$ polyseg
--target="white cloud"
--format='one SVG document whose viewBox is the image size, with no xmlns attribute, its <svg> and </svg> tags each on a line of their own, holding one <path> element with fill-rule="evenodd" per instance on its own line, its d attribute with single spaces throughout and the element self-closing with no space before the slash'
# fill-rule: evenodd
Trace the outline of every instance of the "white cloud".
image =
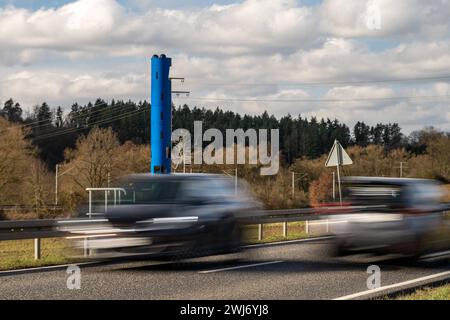
<svg viewBox="0 0 450 320">
<path fill-rule="evenodd" d="M 5 50 L 20 50 L 41 49 L 52 50 L 64 53 L 79 52 L 91 52 L 102 55 L 136 56 L 161 51 L 199 55 L 218 55 L 223 56 L 257 54 L 291 54 L 301 48 L 306 49 L 319 45 L 327 38 L 390 37 L 408 36 L 417 40 L 417 37 L 448 39 L 450 7 L 448 0 L 436 0 L 425 3 L 418 0 L 391 1 L 387 0 L 369 0 L 359 1 L 335 0 L 325 0 L 322 5 L 315 7 L 300 6 L 296 0 L 249 0 L 225 6 L 213 5 L 204 8 L 168 9 L 149 8 L 142 12 L 137 13 L 126 9 L 113 0 L 79 0 L 58 8 L 42 9 L 35 11 L 10 7 L 0 9 L 0 49 Z M 366 17 L 371 6 L 379 8 L 382 20 L 380 30 L 372 30 L 367 27 Z"/>
<path fill-rule="evenodd" d="M 10 75 L 4 79 L 0 86 L 0 101 L 4 101 L 11 97 L 18 101 L 24 106 L 29 107 L 44 101 L 49 102 L 53 105 L 61 104 L 65 104 L 65 107 L 70 107 L 70 103 L 76 102 L 85 103 L 100 97 L 106 99 L 129 99 L 142 100 L 146 99 L 145 90 L 141 89 L 146 87 L 147 78 L 145 74 L 123 74 L 112 77 L 102 74 L 83 73 L 49 72 L 30 72 L 24 71 Z"/>
<path fill-rule="evenodd" d="M 296 2 L 291 0 L 248 0 L 240 4 L 225 6 L 214 5 L 206 8 L 187 10 L 151 9 L 141 15 L 129 12 L 114 0 L 80 0 L 55 9 L 43 9 L 33 12 L 28 10 L 11 7 L 0 10 L 0 43 L 3 48 L 36 48 L 54 50 L 65 52 L 80 51 L 126 55 L 147 53 L 149 49 L 165 48 L 178 51 L 185 50 L 192 53 L 214 53 L 223 55 L 248 53 L 264 51 L 292 49 L 299 43 L 312 42 L 313 18 L 310 8 L 296 6 Z"/>
<path fill-rule="evenodd" d="M 173 58 L 172 75 L 187 77 L 186 82 L 182 89 L 191 90 L 193 95 L 212 98 L 287 99 L 320 98 L 326 99 L 379 98 L 401 95 L 443 95 L 449 93 L 449 83 L 443 82 L 430 87 L 418 82 L 404 88 L 392 83 L 368 83 L 359 85 L 353 82 L 368 80 L 408 78 L 448 75 L 450 68 L 450 0 L 421 1 L 417 0 L 390 1 L 386 0 L 326 0 L 318 6 L 304 6 L 300 0 L 248 0 L 228 5 L 212 5 L 204 7 L 184 7 L 176 9 L 162 9 L 143 3 L 141 12 L 127 9 L 114 0 L 79 0 L 57 8 L 31 10 L 8 7 L 0 9 L 0 62 L 2 77 L 0 84 L 0 102 L 12 96 L 24 105 L 32 105 L 42 101 L 69 106 L 72 101 L 94 100 L 98 97 L 144 99 L 149 95 L 148 59 L 152 54 L 165 52 Z M 315 103 L 299 102 L 197 102 L 197 105 L 215 107 L 220 105 L 238 112 L 259 113 L 265 109 L 281 117 L 285 113 L 334 117 L 350 123 L 356 120 L 379 121 L 396 121 L 411 127 L 429 124 L 440 124 L 448 127 L 450 115 L 445 101 L 414 101 L 369 100 L 363 101 Z M 371 5 L 379 8 L 381 23 L 379 30 L 368 28 L 367 19 Z M 373 50 L 367 40 L 389 41 L 391 47 Z M 332 82 L 324 85 L 300 85 L 306 82 Z"/>
<path fill-rule="evenodd" d="M 448 39 L 450 23 L 448 18 L 450 14 L 450 4 L 448 0 L 433 0 L 429 1 L 413 0 L 402 0 L 398 1 L 384 0 L 363 0 L 359 1 L 337 0 L 325 0 L 320 7 L 320 21 L 323 32 L 341 37 L 406 37 L 414 38 L 418 36 L 422 37 L 443 38 Z M 378 15 L 379 23 L 379 28 L 372 28 L 372 22 L 376 15 Z"/>
<path fill-rule="evenodd" d="M 0 10 L 0 42 L 2 45 L 2 49 L 9 48 L 33 48 L 71 51 L 87 46 L 95 46 L 98 42 L 103 43 L 108 39 L 108 33 L 112 32 L 122 15 L 122 9 L 114 0 L 81 0 L 76 2 L 70 3 L 57 9 L 41 9 L 34 12 L 24 9 L 19 9 L 11 7 Z"/>
</svg>

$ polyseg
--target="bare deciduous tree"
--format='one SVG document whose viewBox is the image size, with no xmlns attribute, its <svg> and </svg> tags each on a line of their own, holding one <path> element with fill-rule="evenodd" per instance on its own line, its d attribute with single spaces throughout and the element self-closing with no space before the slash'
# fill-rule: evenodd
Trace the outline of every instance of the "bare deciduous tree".
<svg viewBox="0 0 450 320">
<path fill-rule="evenodd" d="M 108 129 L 94 128 L 87 137 L 83 136 L 76 142 L 76 149 L 72 150 L 66 150 L 65 155 L 66 155 L 67 167 L 71 167 L 70 176 L 75 183 L 84 190 L 87 187 L 106 187 L 108 180 L 108 175 L 116 171 L 117 163 L 119 142 L 115 133 L 109 127 Z"/>
<path fill-rule="evenodd" d="M 29 142 L 25 140 L 23 131 L 20 126 L 14 125 L 0 117 L 0 203 L 7 204 L 20 203 L 24 200 L 21 193 L 21 184 L 26 178 L 29 168 L 30 161 L 32 160 L 32 151 L 33 151 Z"/>
</svg>

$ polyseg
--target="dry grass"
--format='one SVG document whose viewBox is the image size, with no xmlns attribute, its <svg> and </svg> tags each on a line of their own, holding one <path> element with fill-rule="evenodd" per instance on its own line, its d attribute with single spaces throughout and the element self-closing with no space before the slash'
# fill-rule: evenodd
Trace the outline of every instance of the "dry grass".
<svg viewBox="0 0 450 320">
<path fill-rule="evenodd" d="M 283 237 L 283 224 L 281 223 L 267 224 L 263 225 L 263 235 L 262 240 L 258 240 L 258 225 L 249 225 L 245 227 L 244 232 L 244 241 L 250 244 L 259 243 L 263 243 L 279 241 L 288 240 L 300 239 L 309 237 L 305 230 L 305 222 L 289 222 L 288 227 L 287 238 Z"/>
<path fill-rule="evenodd" d="M 74 249 L 70 240 L 62 238 L 41 239 L 41 260 L 34 260 L 34 240 L 0 241 L 0 270 L 8 270 L 69 263 L 79 261 L 71 257 L 83 254 L 78 249 Z M 304 222 L 292 222 L 288 224 L 288 237 L 284 239 L 282 231 L 283 223 L 267 224 L 263 226 L 263 239 L 258 241 L 258 225 L 253 225 L 246 226 L 244 232 L 244 241 L 249 244 L 260 243 L 264 243 L 305 238 L 309 236 L 305 231 L 305 226 Z"/>
<path fill-rule="evenodd" d="M 400 300 L 450 300 L 450 284 L 445 285 L 440 287 L 419 289 L 415 292 L 414 293 L 398 297 L 397 299 Z"/>
<path fill-rule="evenodd" d="M 73 261 L 70 257 L 77 253 L 73 248 L 70 241 L 62 238 L 51 238 L 47 239 L 41 239 L 41 260 L 34 260 L 34 240 L 1 241 L 0 242 L 0 270 L 6 270 L 33 267 L 68 263 Z"/>
</svg>

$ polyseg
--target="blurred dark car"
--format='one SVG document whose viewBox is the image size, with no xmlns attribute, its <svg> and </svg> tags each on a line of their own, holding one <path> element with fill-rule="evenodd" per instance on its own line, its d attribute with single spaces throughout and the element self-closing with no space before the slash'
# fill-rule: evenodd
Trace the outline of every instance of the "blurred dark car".
<svg viewBox="0 0 450 320">
<path fill-rule="evenodd" d="M 416 257 L 431 256 L 436 252 L 450 249 L 450 233 L 449 222 L 441 202 L 442 192 L 440 184 L 433 180 L 419 179 L 368 177 L 348 177 L 343 180 L 345 202 L 351 204 L 351 212 L 340 214 L 333 217 L 333 232 L 336 236 L 335 246 L 339 255 L 354 253 L 364 253 L 399 254 Z"/>
<path fill-rule="evenodd" d="M 254 200 L 244 183 L 241 181 L 235 193 L 235 180 L 225 176 L 212 174 L 174 174 L 166 175 L 134 174 L 122 178 L 116 187 L 124 188 L 125 194 L 121 198 L 120 205 L 109 207 L 105 215 L 106 219 L 110 222 L 111 229 L 99 230 L 99 237 L 89 240 L 89 249 L 95 252 L 95 257 L 110 257 L 149 254 L 164 257 L 186 257 L 235 252 L 241 248 L 241 220 L 259 213 L 260 203 Z"/>
</svg>

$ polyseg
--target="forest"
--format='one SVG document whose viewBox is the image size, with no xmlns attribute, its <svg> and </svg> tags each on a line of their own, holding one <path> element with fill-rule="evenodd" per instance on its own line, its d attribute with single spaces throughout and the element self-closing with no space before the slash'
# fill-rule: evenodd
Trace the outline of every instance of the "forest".
<svg viewBox="0 0 450 320">
<path fill-rule="evenodd" d="M 423 146 L 418 146 L 414 136 L 409 139 L 402 134 L 401 129 L 397 123 L 377 124 L 370 126 L 362 122 L 357 122 L 352 130 L 347 126 L 336 119 L 318 119 L 314 117 L 307 119 L 300 116 L 295 117 L 288 115 L 278 119 L 264 111 L 261 115 L 242 115 L 229 111 L 224 111 L 218 107 L 214 110 L 183 105 L 173 108 L 173 118 L 172 129 L 185 128 L 193 133 L 193 121 L 202 120 L 204 129 L 217 128 L 224 134 L 226 128 L 259 129 L 280 128 L 280 147 L 288 164 L 292 164 L 297 158 L 305 157 L 312 159 L 324 154 L 329 150 L 335 139 L 339 140 L 344 147 L 355 145 L 364 147 L 370 144 L 380 145 L 389 150 L 402 147 L 415 153 L 424 152 Z M 71 106 L 70 111 L 65 114 L 60 106 L 52 108 L 45 102 L 34 107 L 32 111 L 25 115 L 19 103 L 10 98 L 0 110 L 0 115 L 11 122 L 24 126 L 28 131 L 27 137 L 39 150 L 39 157 L 51 168 L 64 160 L 64 149 L 73 148 L 78 138 L 89 133 L 91 129 L 95 127 L 104 128 L 111 127 L 118 137 L 120 144 L 129 141 L 138 144 L 148 144 L 150 140 L 150 104 L 145 101 L 134 102 L 130 101 L 112 101 L 108 103 L 101 99 L 82 105 L 75 103 Z"/>
<path fill-rule="evenodd" d="M 24 112 L 19 102 L 9 99 L 0 109 L 0 206 L 11 206 L 0 212 L 0 218 L 44 217 L 75 214 L 82 203 L 86 201 L 85 187 L 102 187 L 112 184 L 119 176 L 133 172 L 148 172 L 150 160 L 150 106 L 148 102 L 114 101 L 107 102 L 101 99 L 82 105 L 75 103 L 65 112 L 61 106 L 51 107 L 45 102 L 36 106 L 30 111 Z M 437 178 L 444 182 L 450 180 L 450 134 L 430 127 L 404 135 L 398 123 L 385 123 L 369 124 L 359 121 L 351 128 L 336 119 L 321 119 L 288 115 L 278 118 L 265 111 L 259 115 L 241 115 L 218 107 L 214 110 L 184 105 L 173 107 L 172 129 L 185 128 L 192 132 L 194 120 L 203 120 L 203 129 L 216 128 L 224 133 L 227 128 L 280 129 L 281 169 L 276 176 L 263 177 L 259 175 L 258 165 L 238 165 L 238 176 L 246 180 L 267 208 L 283 208 L 307 206 L 330 200 L 331 178 L 332 169 L 324 167 L 325 158 L 335 139 L 339 140 L 354 161 L 354 165 L 344 167 L 343 175 L 399 176 L 402 165 L 402 176 L 409 177 Z M 213 172 L 224 173 L 236 167 L 228 165 L 193 165 L 187 169 L 196 172 Z M 58 165 L 59 190 L 55 191 L 55 172 Z M 293 191 L 291 180 L 293 174 L 295 182 Z"/>
</svg>

